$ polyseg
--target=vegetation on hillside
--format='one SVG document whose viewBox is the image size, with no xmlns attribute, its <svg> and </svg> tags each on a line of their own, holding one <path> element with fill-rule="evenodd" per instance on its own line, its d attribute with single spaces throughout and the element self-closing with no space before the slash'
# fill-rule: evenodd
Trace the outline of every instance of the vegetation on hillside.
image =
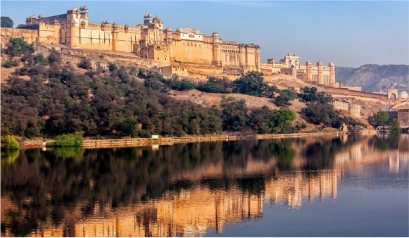
<svg viewBox="0 0 409 238">
<path fill-rule="evenodd" d="M 307 107 L 302 109 L 302 113 L 307 117 L 310 122 L 317 125 L 321 125 L 327 127 L 340 128 L 344 124 L 346 125 L 368 127 L 366 125 L 357 121 L 353 118 L 345 115 L 339 111 L 335 110 L 332 104 L 333 100 L 332 96 L 324 92 L 318 92 L 316 87 L 302 87 L 298 96 L 301 102 L 302 101 L 306 103 Z"/>
<path fill-rule="evenodd" d="M 120 67 L 114 63 L 109 64 L 109 72 L 101 69 L 93 70 L 89 60 L 83 60 L 76 66 L 87 70 L 85 74 L 78 74 L 74 65 L 62 61 L 59 53 L 54 50 L 47 58 L 40 54 L 33 54 L 33 47 L 21 39 L 15 39 L 11 40 L 4 52 L 10 57 L 19 58 L 23 64 L 22 68 L 17 69 L 2 88 L 2 134 L 7 135 L 16 135 L 30 138 L 42 136 L 49 137 L 80 132 L 85 136 L 112 135 L 128 135 L 132 137 L 148 137 L 153 134 L 159 134 L 165 136 L 175 136 L 207 134 L 220 134 L 222 130 L 239 131 L 253 127 L 258 132 L 269 132 L 266 128 L 266 121 L 270 118 L 257 116 L 258 109 L 252 113 L 248 111 L 244 101 L 240 102 L 233 101 L 224 103 L 221 110 L 213 108 L 206 108 L 191 102 L 177 100 L 167 95 L 167 91 L 172 88 L 183 89 L 191 89 L 192 82 L 185 80 L 166 80 L 157 72 L 140 69 Z M 30 81 L 19 77 L 23 75 L 30 76 Z M 143 84 L 135 76 L 144 79 Z M 222 85 L 217 79 L 212 82 Z M 66 141 L 63 135 L 59 140 Z M 254 78 L 253 74 L 249 74 L 249 78 Z M 272 112 L 268 111 L 266 115 L 270 116 Z M 242 82 L 249 82 L 246 78 Z M 59 146 L 66 146 L 65 142 Z M 232 109 L 232 113 L 226 112 Z"/>
<path fill-rule="evenodd" d="M 34 47 L 21 39 L 16 38 L 11 40 L 4 52 L 11 59 L 19 58 L 23 66 L 17 69 L 9 79 L 7 84 L 2 85 L 2 111 L 1 132 L 5 135 L 16 135 L 26 137 L 53 137 L 64 134 L 80 133 L 84 136 L 102 136 L 107 135 L 116 136 L 149 137 L 153 134 L 172 136 L 219 134 L 223 131 L 251 131 L 251 133 L 288 133 L 298 131 L 306 127 L 298 123 L 293 126 L 294 114 L 288 110 L 275 111 L 265 107 L 248 109 L 244 100 L 239 100 L 229 97 L 222 100 L 220 110 L 216 108 L 205 108 L 190 101 L 179 101 L 167 95 L 169 90 L 187 90 L 195 88 L 206 92 L 239 93 L 269 98 L 278 105 L 285 107 L 298 97 L 308 105 L 304 112 L 310 122 L 339 128 L 340 114 L 334 110 L 331 104 L 332 98 L 324 92 L 317 92 L 316 88 L 303 88 L 301 93 L 297 95 L 293 89 L 279 91 L 276 87 L 267 85 L 260 72 L 250 72 L 233 82 L 226 79 L 211 78 L 208 82 L 197 84 L 188 80 L 175 78 L 166 79 L 156 71 L 121 66 L 111 63 L 106 71 L 102 69 L 93 69 L 89 59 L 84 59 L 77 65 L 62 61 L 59 53 L 54 50 L 46 57 L 41 54 L 33 54 Z M 85 73 L 79 74 L 76 67 L 86 69 Z M 315 119 L 316 110 L 323 114 Z M 30 77 L 29 81 L 19 77 L 24 75 Z M 285 118 L 277 119 L 278 115 Z M 342 122 L 349 123 L 344 118 Z"/>
</svg>

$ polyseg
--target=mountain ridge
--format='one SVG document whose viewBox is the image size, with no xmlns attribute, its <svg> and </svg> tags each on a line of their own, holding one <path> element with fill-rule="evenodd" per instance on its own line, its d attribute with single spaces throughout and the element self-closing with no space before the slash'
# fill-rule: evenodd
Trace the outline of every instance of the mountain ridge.
<svg viewBox="0 0 409 238">
<path fill-rule="evenodd" d="M 336 67 L 336 78 L 337 82 L 340 82 L 345 85 L 352 86 L 357 86 L 362 87 L 362 91 L 371 92 L 376 92 L 385 91 L 388 89 L 397 89 L 401 91 L 409 91 L 409 65 L 400 64 L 398 65 L 391 64 L 389 65 L 366 64 L 357 68 L 351 67 Z"/>
</svg>

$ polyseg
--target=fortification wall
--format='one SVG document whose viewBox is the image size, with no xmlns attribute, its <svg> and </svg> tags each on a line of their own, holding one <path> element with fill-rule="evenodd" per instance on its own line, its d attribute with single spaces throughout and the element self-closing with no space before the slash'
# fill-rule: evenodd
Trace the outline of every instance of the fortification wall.
<svg viewBox="0 0 409 238">
<path fill-rule="evenodd" d="M 1 47 L 4 48 L 11 38 L 21 38 L 23 39 L 30 44 L 32 43 L 36 43 L 38 41 L 39 31 L 34 29 L 19 29 L 11 28 L 1 27 Z"/>
<path fill-rule="evenodd" d="M 388 99 L 387 95 L 378 94 L 374 93 L 357 91 L 347 90 L 349 89 L 340 88 L 324 87 L 323 90 L 331 94 L 346 95 L 353 97 L 362 97 L 367 98 L 384 100 L 388 100 Z"/>
</svg>

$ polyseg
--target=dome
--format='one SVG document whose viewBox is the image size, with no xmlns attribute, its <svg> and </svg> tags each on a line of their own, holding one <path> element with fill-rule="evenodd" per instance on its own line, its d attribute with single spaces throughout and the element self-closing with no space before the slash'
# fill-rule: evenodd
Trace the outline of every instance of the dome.
<svg viewBox="0 0 409 238">
<path fill-rule="evenodd" d="M 152 18 L 152 15 L 149 13 L 147 17 L 150 18 Z"/>
<path fill-rule="evenodd" d="M 37 20 L 38 17 L 34 15 L 31 16 L 27 18 L 36 18 Z"/>
<path fill-rule="evenodd" d="M 113 26 L 117 26 L 117 24 L 114 20 Z"/>
<path fill-rule="evenodd" d="M 317 66 L 322 66 L 322 62 L 320 60 L 318 63 L 317 61 Z"/>
<path fill-rule="evenodd" d="M 293 55 L 293 56 L 297 56 L 295 52 Z"/>
<path fill-rule="evenodd" d="M 161 21 L 159 17 L 157 16 L 154 17 L 156 18 L 152 19 L 156 22 Z"/>
<path fill-rule="evenodd" d="M 308 58 L 307 63 L 307 64 L 311 64 L 311 62 Z"/>
<path fill-rule="evenodd" d="M 79 9 L 81 11 L 85 10 L 84 9 L 82 5 Z"/>
<path fill-rule="evenodd" d="M 177 30 L 177 32 L 183 32 L 183 28 L 179 27 Z"/>
<path fill-rule="evenodd" d="M 84 4 L 83 10 L 88 10 L 88 7 L 85 5 Z"/>
<path fill-rule="evenodd" d="M 200 31 L 198 29 L 194 29 L 193 32 L 196 34 L 200 34 Z"/>
<path fill-rule="evenodd" d="M 172 32 L 172 29 L 169 27 L 168 27 L 164 30 L 167 32 Z"/>
<path fill-rule="evenodd" d="M 218 32 L 213 32 L 212 35 L 215 36 L 215 35 L 219 35 Z"/>
<path fill-rule="evenodd" d="M 290 54 L 289 52 L 287 56 L 291 56 L 291 52 Z"/>
<path fill-rule="evenodd" d="M 147 18 L 149 16 L 146 14 L 145 13 L 144 18 Z"/>
</svg>

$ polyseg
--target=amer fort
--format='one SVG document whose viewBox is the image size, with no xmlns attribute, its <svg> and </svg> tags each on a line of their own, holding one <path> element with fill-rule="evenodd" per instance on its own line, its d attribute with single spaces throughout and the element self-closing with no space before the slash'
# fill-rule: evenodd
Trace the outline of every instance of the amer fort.
<svg viewBox="0 0 409 238">
<path fill-rule="evenodd" d="M 335 65 L 332 61 L 325 66 L 321 61 L 314 64 L 309 60 L 303 65 L 298 55 L 289 53 L 282 60 L 268 59 L 266 63 L 260 63 L 260 46 L 255 44 L 245 44 L 233 41 L 224 41 L 216 31 L 210 35 L 205 35 L 196 29 L 178 27 L 174 32 L 170 27 L 164 28 L 164 24 L 158 16 L 153 17 L 150 13 L 143 16 L 143 23 L 132 27 L 126 24 L 122 26 L 108 20 L 98 23 L 90 23 L 87 5 L 79 8 L 71 8 L 64 14 L 46 17 L 33 15 L 26 18 L 26 23 L 19 25 L 15 28 L 1 28 L 2 48 L 10 38 L 22 38 L 29 43 L 35 44 L 37 52 L 46 55 L 53 49 L 59 50 L 64 60 L 77 63 L 85 57 L 91 59 L 93 67 L 107 69 L 107 61 L 119 61 L 127 63 L 156 69 L 168 78 L 174 76 L 187 78 L 194 81 L 205 81 L 210 77 L 224 77 L 233 80 L 250 71 L 257 71 L 262 72 L 267 83 L 274 83 L 279 86 L 276 79 L 284 79 L 286 88 L 291 87 L 298 88 L 302 86 L 308 86 L 312 84 L 320 90 L 330 93 L 335 98 L 334 107 L 339 110 L 344 110 L 357 117 L 364 118 L 380 110 L 397 111 L 409 109 L 408 94 L 404 92 L 400 93 L 395 89 L 391 89 L 385 94 L 362 92 L 360 87 L 345 86 L 336 81 Z"/>
<path fill-rule="evenodd" d="M 19 25 L 16 29 L 2 28 L 2 37 L 23 37 L 28 43 L 59 44 L 72 49 L 100 50 L 127 53 L 132 53 L 142 59 L 147 59 L 160 68 L 164 75 L 176 75 L 188 77 L 203 76 L 228 72 L 233 72 L 241 74 L 251 71 L 262 71 L 266 76 L 278 73 L 295 76 L 307 82 L 315 82 L 320 85 L 335 87 L 341 87 L 335 80 L 335 64 L 331 62 L 325 66 L 321 61 L 314 65 L 308 60 L 305 65 L 300 64 L 299 56 L 289 54 L 279 61 L 270 58 L 267 63 L 260 63 L 260 46 L 255 44 L 247 44 L 231 41 L 224 41 L 217 32 L 213 32 L 211 36 L 205 35 L 196 29 L 186 28 L 179 28 L 174 31 L 169 27 L 164 30 L 164 24 L 158 16 L 152 17 L 151 13 L 143 16 L 143 23 L 135 26 L 119 25 L 106 20 L 101 23 L 93 23 L 89 22 L 88 6 L 82 6 L 78 8 L 71 8 L 64 14 L 47 17 L 33 15 L 26 19 L 26 24 Z"/>
</svg>

